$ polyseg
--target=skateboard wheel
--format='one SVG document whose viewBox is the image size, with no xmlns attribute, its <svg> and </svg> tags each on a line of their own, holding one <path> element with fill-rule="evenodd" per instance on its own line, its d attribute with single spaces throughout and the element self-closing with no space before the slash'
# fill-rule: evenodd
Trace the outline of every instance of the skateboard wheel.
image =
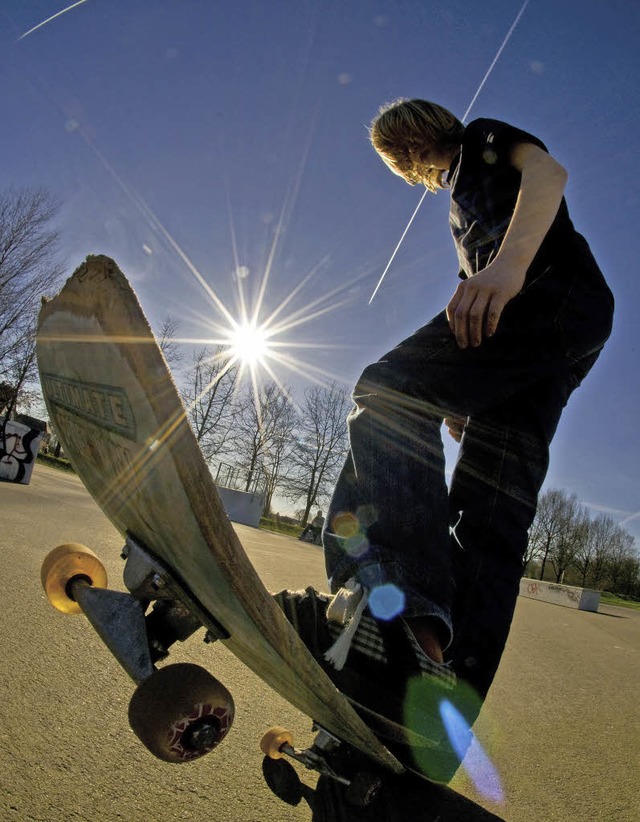
<svg viewBox="0 0 640 822">
<path fill-rule="evenodd" d="M 268 729 L 263 736 L 260 743 L 261 750 L 269 759 L 279 759 L 283 757 L 282 747 L 286 744 L 293 746 L 293 737 L 290 731 L 277 725 Z"/>
<path fill-rule="evenodd" d="M 272 792 L 283 801 L 292 806 L 296 806 L 301 802 L 303 795 L 303 787 L 300 778 L 292 765 L 284 759 L 274 759 L 266 755 L 263 760 L 262 768 L 265 781 Z"/>
<path fill-rule="evenodd" d="M 219 681 L 200 666 L 187 663 L 177 663 L 160 668 L 139 684 L 131 699 L 129 707 L 129 722 L 133 731 L 152 754 L 163 761 L 174 763 L 181 763 L 196 759 L 210 752 L 223 740 L 230 728 L 234 715 L 234 704 L 231 694 Z"/>
<path fill-rule="evenodd" d="M 90 549 L 83 545 L 75 543 L 67 543 L 56 547 L 45 557 L 41 569 L 41 581 L 48 600 L 55 608 L 63 613 L 72 614 L 81 613 L 81 608 L 72 596 L 70 583 L 76 578 L 83 578 L 92 586 L 100 588 L 107 588 L 107 576 L 105 568 L 99 559 Z"/>
<path fill-rule="evenodd" d="M 370 806 L 376 799 L 382 786 L 382 780 L 378 777 L 372 774 L 359 771 L 346 789 L 346 798 L 349 804 L 355 807 L 365 808 Z"/>
</svg>

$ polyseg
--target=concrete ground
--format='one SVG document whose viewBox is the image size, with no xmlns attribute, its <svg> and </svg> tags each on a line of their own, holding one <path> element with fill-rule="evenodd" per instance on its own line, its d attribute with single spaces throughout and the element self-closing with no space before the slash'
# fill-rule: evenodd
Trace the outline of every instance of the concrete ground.
<svg viewBox="0 0 640 822">
<path fill-rule="evenodd" d="M 195 636 L 172 654 L 177 659 L 204 664 L 230 688 L 236 701 L 237 719 L 229 736 L 216 752 L 192 765 L 175 766 L 155 761 L 137 741 L 127 725 L 127 706 L 133 687 L 83 617 L 65 617 L 52 610 L 40 589 L 40 562 L 50 548 L 63 541 L 85 542 L 104 559 L 114 587 L 121 588 L 120 538 L 74 476 L 38 465 L 29 487 L 0 483 L 0 806 L 0 819 L 32 822 L 173 820 L 235 822 L 295 821 L 312 819 L 307 803 L 291 808 L 273 797 L 262 780 L 258 744 L 262 731 L 271 724 L 286 724 L 303 746 L 312 739 L 308 720 L 274 694 L 220 645 L 206 646 Z M 636 691 L 640 680 L 640 611 L 602 606 L 599 613 L 584 612 L 520 598 L 503 664 L 476 727 L 477 738 L 499 777 L 487 781 L 480 756 L 459 771 L 452 786 L 507 822 L 594 822 L 636 822 L 640 817 L 640 705 Z M 314 545 L 237 525 L 242 542 L 269 589 L 324 585 L 322 555 Z M 503 801 L 491 801 L 497 785 L 503 791 Z M 313 774 L 302 774 L 310 789 L 316 784 Z M 428 808 L 415 819 L 433 820 Z"/>
</svg>

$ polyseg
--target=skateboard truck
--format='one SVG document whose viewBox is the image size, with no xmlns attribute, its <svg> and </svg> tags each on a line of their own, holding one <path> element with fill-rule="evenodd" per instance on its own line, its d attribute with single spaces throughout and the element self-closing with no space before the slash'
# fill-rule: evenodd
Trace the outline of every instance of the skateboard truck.
<svg viewBox="0 0 640 822">
<path fill-rule="evenodd" d="M 229 636 L 223 627 L 209 616 L 205 616 L 198 604 L 175 579 L 160 561 L 129 536 L 122 553 L 126 561 L 123 577 L 130 594 L 106 589 L 106 573 L 95 582 L 90 575 L 100 562 L 94 556 L 93 567 L 85 574 L 82 567 L 65 583 L 65 593 L 77 604 L 116 659 L 137 685 L 153 673 L 156 662 L 166 657 L 170 646 L 177 641 L 184 641 L 203 625 L 207 627 L 207 637 L 224 638 Z M 90 554 L 78 551 L 81 561 L 87 563 Z M 153 609 L 145 616 L 149 603 L 156 599 Z"/>
<path fill-rule="evenodd" d="M 302 797 L 303 793 L 302 783 L 297 773 L 288 761 L 284 760 L 285 756 L 302 764 L 306 769 L 315 771 L 322 776 L 328 777 L 344 786 L 347 801 L 354 806 L 366 807 L 374 801 L 382 784 L 381 778 L 369 772 L 357 770 L 349 777 L 335 769 L 329 760 L 345 748 L 343 742 L 318 724 L 314 724 L 313 730 L 317 733 L 313 743 L 309 748 L 301 749 L 294 747 L 292 734 L 286 729 L 279 727 L 272 727 L 264 735 L 261 741 L 261 748 L 265 756 L 263 763 L 263 774 L 269 788 L 280 798 L 289 804 L 297 805 Z"/>
<path fill-rule="evenodd" d="M 161 561 L 128 534 L 121 556 L 126 560 L 123 576 L 125 585 L 134 597 L 141 600 L 156 600 L 154 609 L 147 618 L 149 636 L 161 658 L 166 655 L 171 644 L 178 640 L 183 641 L 202 626 L 206 628 L 205 641 L 210 642 L 220 639 L 229 639 L 230 633 L 210 615 L 205 612 L 192 594 L 188 593 L 188 587 L 180 583 L 175 574 L 168 569 Z"/>
<path fill-rule="evenodd" d="M 78 604 L 100 637 L 129 676 L 138 684 L 153 673 L 154 665 L 147 633 L 145 618 L 146 603 L 129 594 L 96 587 L 82 577 L 77 577 L 69 582 L 69 593 Z"/>
<path fill-rule="evenodd" d="M 159 560 L 128 536 L 123 554 L 126 559 L 124 580 L 130 594 L 107 589 L 107 575 L 103 565 L 94 553 L 84 546 L 72 543 L 59 546 L 49 553 L 42 566 L 41 576 L 46 595 L 53 606 L 64 613 L 73 614 L 84 613 L 104 643 L 137 686 L 129 705 L 129 723 L 138 737 L 155 756 L 169 762 L 183 762 L 208 754 L 226 735 L 234 717 L 234 705 L 231 695 L 223 685 L 200 666 L 181 663 L 155 668 L 155 662 L 167 656 L 170 645 L 179 640 L 184 640 L 204 625 L 209 637 L 221 638 L 229 635 L 220 624 L 204 612 L 197 602 Z M 145 614 L 152 599 L 156 602 L 150 613 Z"/>
</svg>

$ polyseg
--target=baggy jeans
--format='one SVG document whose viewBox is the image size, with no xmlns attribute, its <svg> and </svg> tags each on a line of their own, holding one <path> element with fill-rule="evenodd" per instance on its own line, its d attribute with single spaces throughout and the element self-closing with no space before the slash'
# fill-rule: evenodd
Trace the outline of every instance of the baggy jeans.
<svg viewBox="0 0 640 822">
<path fill-rule="evenodd" d="M 331 501 L 323 536 L 327 572 L 332 592 L 354 575 L 370 590 L 393 591 L 403 617 L 432 615 L 441 627 L 443 646 L 456 674 L 484 698 L 496 672 L 510 628 L 523 569 L 523 559 L 540 489 L 548 469 L 549 447 L 567 399 L 594 364 L 612 328 L 613 298 L 596 266 L 587 270 L 558 272 L 549 266 L 540 276 L 529 278 L 522 292 L 506 306 L 496 333 L 476 348 L 459 349 L 443 312 L 364 371 L 353 393 L 355 407 L 348 419 L 350 449 Z M 449 488 L 445 480 L 445 462 L 441 431 L 443 418 L 454 414 L 468 419 Z"/>
</svg>

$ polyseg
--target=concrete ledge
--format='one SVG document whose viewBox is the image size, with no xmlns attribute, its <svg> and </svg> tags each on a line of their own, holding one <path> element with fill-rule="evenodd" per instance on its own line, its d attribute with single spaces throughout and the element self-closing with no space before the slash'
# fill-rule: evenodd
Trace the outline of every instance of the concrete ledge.
<svg viewBox="0 0 640 822">
<path fill-rule="evenodd" d="M 258 527 L 260 519 L 265 503 L 265 498 L 264 494 L 244 492 L 224 487 L 217 486 L 219 495 L 229 519 L 237 523 L 254 527 Z"/>
<path fill-rule="evenodd" d="M 600 600 L 600 591 L 525 578 L 521 578 L 519 595 L 529 598 L 577 609 L 597 612 Z"/>
</svg>

